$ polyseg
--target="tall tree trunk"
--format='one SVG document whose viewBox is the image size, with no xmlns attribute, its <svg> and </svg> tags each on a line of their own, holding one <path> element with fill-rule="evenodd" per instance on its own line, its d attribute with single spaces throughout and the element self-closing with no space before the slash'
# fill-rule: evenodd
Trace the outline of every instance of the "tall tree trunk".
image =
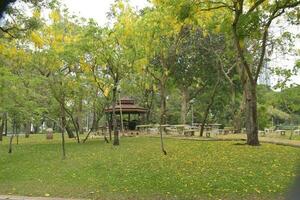
<svg viewBox="0 0 300 200">
<path fill-rule="evenodd" d="M 145 98 L 144 102 L 145 102 L 144 106 L 147 108 L 146 117 L 146 123 L 150 123 L 151 114 L 152 106 L 153 108 L 154 94 L 153 89 L 148 89 L 150 90 L 146 90 L 144 94 L 144 98 Z"/>
<path fill-rule="evenodd" d="M 25 133 L 25 137 L 28 138 L 30 135 L 31 122 L 28 122 L 24 124 Z"/>
<path fill-rule="evenodd" d="M 67 123 L 65 109 L 63 107 L 65 106 L 61 105 L 61 112 L 60 110 L 61 114 L 61 116 L 62 124 L 65 126 L 62 126 L 64 130 L 65 128 L 67 132 L 69 138 L 74 138 L 74 135 L 71 129 L 68 125 Z M 64 131 L 63 129 L 62 132 Z"/>
<path fill-rule="evenodd" d="M 65 159 L 66 158 L 65 143 L 65 137 L 64 136 L 65 128 L 62 128 L 62 134 L 61 132 L 62 140 L 62 159 Z"/>
<path fill-rule="evenodd" d="M 160 85 L 160 112 L 161 110 L 160 115 L 160 124 L 164 125 L 164 123 L 165 125 L 167 120 L 166 111 L 166 90 L 165 85 L 166 84 L 162 83 Z"/>
<path fill-rule="evenodd" d="M 166 124 L 166 93 L 165 82 L 161 82 L 160 85 L 160 105 L 161 109 L 160 120 L 160 126 L 159 130 L 160 136 L 161 145 L 161 149 L 165 156 L 167 153 L 165 149 L 164 148 L 163 136 L 163 132 L 165 132 L 163 127 L 161 126 Z"/>
<path fill-rule="evenodd" d="M 65 138 L 64 133 L 67 126 L 67 123 L 65 115 L 65 111 L 63 105 L 60 106 L 61 114 L 61 127 L 62 131 L 61 129 L 62 143 L 62 159 L 65 159 L 66 155 L 65 148 Z M 73 136 L 74 138 L 74 135 Z"/>
<path fill-rule="evenodd" d="M 112 133 L 111 120 L 109 112 L 107 115 L 106 113 L 106 117 L 108 125 L 109 139 L 109 141 L 112 141 Z"/>
<path fill-rule="evenodd" d="M 65 138 L 65 130 L 67 130 L 69 129 L 67 125 L 66 114 L 65 110 L 63 105 L 60 105 L 61 119 L 61 139 L 62 155 L 62 159 L 65 159 L 66 157 Z M 69 138 L 74 138 L 74 136 L 72 132 L 69 133 L 68 131 L 67 132 L 69 136 Z M 64 98 L 63 101 L 64 103 Z"/>
<path fill-rule="evenodd" d="M 117 84 L 115 83 L 112 93 L 112 118 L 113 128 L 114 138 L 113 145 L 119 145 L 119 133 L 117 129 L 116 111 L 115 106 L 116 108 L 116 105 L 117 97 L 116 99 L 117 88 Z"/>
<path fill-rule="evenodd" d="M 207 121 L 207 116 L 208 118 L 209 111 L 211 108 L 214 102 L 214 101 L 217 91 L 218 86 L 220 82 L 220 80 L 218 80 L 213 89 L 212 94 L 210 100 L 210 101 L 207 106 L 202 123 L 200 129 L 200 137 L 204 136 L 203 135 L 205 125 Z"/>
<path fill-rule="evenodd" d="M 6 111 L 5 114 L 5 119 L 4 117 L 5 121 L 5 125 L 4 134 L 6 137 L 8 133 L 8 124 L 7 126 L 8 119 L 8 115 Z"/>
<path fill-rule="evenodd" d="M 98 122 L 97 117 L 98 119 L 96 108 L 94 104 L 93 109 L 93 116 L 92 127 L 92 131 L 97 131 L 98 129 Z"/>
<path fill-rule="evenodd" d="M 75 138 L 74 134 L 72 130 L 68 124 L 66 119 L 64 116 L 65 121 L 64 119 L 65 123 L 65 129 L 67 133 L 69 138 Z"/>
<path fill-rule="evenodd" d="M 14 135 L 11 135 L 10 137 L 9 144 L 9 148 L 8 153 L 12 153 L 12 143 Z"/>
<path fill-rule="evenodd" d="M 245 95 L 243 95 L 243 99 L 241 101 L 240 100 L 239 107 L 235 113 L 234 112 L 233 119 L 233 125 L 236 130 L 241 130 L 243 126 L 244 127 L 246 126 L 244 125 L 245 119 L 245 115 L 244 117 L 245 111 Z"/>
<path fill-rule="evenodd" d="M 12 144 L 13 138 L 16 132 L 16 123 L 14 117 L 13 119 L 12 126 L 13 132 L 12 130 L 12 135 L 10 136 L 9 147 L 8 153 L 12 153 Z"/>
<path fill-rule="evenodd" d="M 16 132 L 17 144 L 18 146 L 19 141 L 19 137 L 20 127 L 21 127 L 19 123 L 17 123 L 16 126 Z"/>
<path fill-rule="evenodd" d="M 2 141 L 2 137 L 5 125 L 5 113 L 3 113 L 1 118 L 0 119 L 1 119 L 0 130 L 0 141 Z"/>
<path fill-rule="evenodd" d="M 35 124 L 34 127 L 34 133 L 37 134 L 39 130 L 38 131 L 39 127 L 39 126 Z"/>
<path fill-rule="evenodd" d="M 82 99 L 82 95 L 80 95 L 78 102 L 77 111 L 75 120 L 77 125 L 79 134 L 83 134 L 83 128 L 82 123 L 83 125 L 82 121 L 83 123 L 82 117 L 83 119 L 82 114 L 82 103 L 83 105 Z"/>
<path fill-rule="evenodd" d="M 187 88 L 181 88 L 181 124 L 186 124 L 187 107 L 187 103 L 189 98 L 188 96 L 188 92 Z"/>
<path fill-rule="evenodd" d="M 55 133 L 56 130 L 56 126 L 57 128 L 56 124 L 57 126 L 56 122 L 53 122 L 52 127 L 52 129 Z"/>
<path fill-rule="evenodd" d="M 79 132 L 79 125 L 74 119 L 74 122 L 72 118 L 73 125 L 75 129 L 75 131 L 77 143 L 80 143 Z"/>
<path fill-rule="evenodd" d="M 257 103 L 256 84 L 252 84 L 249 80 L 247 80 L 245 86 L 244 84 L 245 105 L 246 123 L 245 121 L 246 127 L 247 139 L 247 143 L 248 145 L 252 145 L 254 146 L 259 145 L 258 134 L 258 130 L 257 111 Z"/>
<path fill-rule="evenodd" d="M 73 125 L 73 126 L 75 130 L 76 137 L 77 143 L 80 143 L 79 132 L 79 124 L 77 124 L 77 123 L 73 116 L 71 112 L 67 110 L 66 109 L 63 103 L 63 107 L 65 111 L 69 116 Z M 67 123 L 66 128 L 68 133 L 70 132 L 73 136 L 74 138 L 73 132 L 72 132 L 70 127 L 69 127 Z"/>
</svg>

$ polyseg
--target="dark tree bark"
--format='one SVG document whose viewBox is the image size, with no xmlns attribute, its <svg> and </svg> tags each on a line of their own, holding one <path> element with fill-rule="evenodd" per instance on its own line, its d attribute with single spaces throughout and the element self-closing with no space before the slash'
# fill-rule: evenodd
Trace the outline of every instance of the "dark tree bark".
<svg viewBox="0 0 300 200">
<path fill-rule="evenodd" d="M 0 119 L 1 119 L 0 130 L 0 141 L 4 140 L 3 139 L 2 137 L 5 125 L 5 113 L 3 113 L 2 117 Z"/>
<path fill-rule="evenodd" d="M 72 123 L 75 130 L 76 137 L 77 143 L 80 143 L 79 132 L 79 126 L 76 122 L 71 112 L 66 108 L 64 103 L 62 104 L 64 111 L 65 109 L 65 113 L 67 113 L 70 118 Z M 67 122 L 66 127 L 66 129 L 68 133 L 68 134 L 72 133 L 74 139 L 74 135 L 71 129 L 68 124 Z"/>
<path fill-rule="evenodd" d="M 85 138 L 82 142 L 83 143 L 85 143 L 89 136 L 92 131 L 92 129 L 90 129 Z"/>
<path fill-rule="evenodd" d="M 145 89 L 143 95 L 143 105 L 146 109 L 147 108 L 145 123 L 150 123 L 151 113 L 152 108 L 154 99 L 154 96 L 153 85 L 152 88 L 148 89 Z"/>
<path fill-rule="evenodd" d="M 73 121 L 73 117 L 72 119 L 73 125 L 75 129 L 75 131 L 77 143 L 80 143 L 79 132 L 80 127 L 79 129 L 79 123 L 78 125 L 76 121 Z"/>
<path fill-rule="evenodd" d="M 7 124 L 8 120 L 7 112 L 5 112 L 5 119 L 4 117 L 5 122 L 4 135 L 7 136 L 8 132 L 8 128 Z"/>
<path fill-rule="evenodd" d="M 82 100 L 82 96 L 80 94 L 80 97 L 78 101 L 78 106 L 75 120 L 76 122 L 76 126 L 77 124 L 79 134 L 83 134 L 84 130 L 83 132 L 82 119 L 82 104 L 83 104 Z"/>
<path fill-rule="evenodd" d="M 58 95 L 54 88 L 51 88 L 52 92 L 54 95 L 54 97 L 56 100 L 60 105 L 61 118 L 64 124 L 65 124 L 65 128 L 67 132 L 69 138 L 74 138 L 74 135 L 70 127 L 69 127 L 67 122 L 66 115 L 67 114 L 71 120 L 71 124 L 72 123 L 75 130 L 77 143 L 80 143 L 79 132 L 79 128 L 77 124 L 75 119 L 74 118 L 73 113 L 69 110 L 68 109 L 65 104 L 65 95 L 63 91 L 59 92 L 61 93 L 59 94 Z M 63 86 L 63 84 L 61 81 L 61 86 Z"/>
<path fill-rule="evenodd" d="M 167 119 L 166 112 L 166 88 L 165 83 L 160 83 L 160 110 L 161 110 L 160 117 L 160 122 L 162 125 L 166 124 Z"/>
<path fill-rule="evenodd" d="M 62 114 L 61 119 L 61 125 L 62 133 L 61 131 L 62 141 L 62 159 L 65 159 L 66 155 L 65 148 L 65 138 L 64 134 L 66 127 L 67 124 L 65 115 L 65 111 L 62 105 L 61 106 L 61 116 Z M 74 138 L 74 135 L 73 136 Z"/>
<path fill-rule="evenodd" d="M 112 118 L 113 130 L 114 136 L 113 145 L 119 145 L 119 133 L 117 129 L 116 112 L 116 108 L 115 110 L 116 105 L 117 97 L 116 99 L 117 89 L 117 83 L 115 83 L 112 93 Z"/>
<path fill-rule="evenodd" d="M 16 123 L 16 134 L 17 142 L 17 146 L 19 143 L 19 137 L 20 129 L 21 125 L 18 123 Z"/>
<path fill-rule="evenodd" d="M 187 108 L 188 107 L 187 104 L 189 100 L 188 93 L 188 92 L 187 88 L 182 87 L 181 90 L 181 124 L 186 124 Z"/>
<path fill-rule="evenodd" d="M 164 81 L 160 83 L 160 105 L 161 109 L 160 120 L 160 126 L 159 130 L 160 136 L 161 145 L 161 149 L 164 155 L 167 155 L 167 153 L 164 147 L 163 136 L 163 132 L 165 132 L 164 128 L 161 126 L 166 124 L 166 90 L 165 81 Z"/>
<path fill-rule="evenodd" d="M 228 7 L 227 3 L 225 6 L 234 12 L 234 18 L 232 24 L 232 30 L 234 42 L 237 52 L 238 57 L 241 64 L 238 68 L 244 70 L 247 76 L 246 80 L 246 84 L 243 84 L 244 89 L 245 101 L 245 109 L 247 140 L 247 144 L 255 146 L 255 145 L 259 145 L 258 137 L 257 106 L 257 99 L 256 88 L 257 82 L 260 72 L 265 60 L 265 56 L 267 45 L 268 40 L 269 28 L 273 20 L 279 17 L 286 12 L 286 10 L 299 6 L 300 1 L 282 1 L 282 3 L 275 1 L 272 10 L 269 15 L 262 20 L 258 19 L 265 22 L 261 24 L 261 38 L 257 39 L 261 41 L 260 48 L 260 52 L 258 58 L 257 63 L 254 67 L 252 63 L 253 62 L 249 62 L 246 55 L 247 47 L 244 47 L 245 39 L 240 35 L 240 31 L 243 27 L 242 28 L 243 23 L 240 23 L 243 16 L 249 15 L 247 16 L 250 17 L 252 13 L 256 12 L 256 9 L 265 1 L 258 1 L 250 7 L 246 6 L 243 0 L 232 1 L 232 7 Z M 241 75 L 244 76 L 244 73 Z"/>
<path fill-rule="evenodd" d="M 65 122 L 65 129 L 69 138 L 75 138 L 74 134 L 72 130 L 68 124 L 66 119 L 64 120 Z"/>
<path fill-rule="evenodd" d="M 111 119 L 109 114 L 106 114 L 107 123 L 108 127 L 109 137 L 109 141 L 112 141 L 112 128 L 111 123 L 112 125 Z"/>
<path fill-rule="evenodd" d="M 12 153 L 12 144 L 13 138 L 16 132 L 16 123 L 14 118 L 12 124 L 13 132 L 12 130 L 12 135 L 10 136 L 9 147 L 8 153 Z"/>
<path fill-rule="evenodd" d="M 204 136 L 203 135 L 205 125 L 207 121 L 207 116 L 208 118 L 209 111 L 211 108 L 214 102 L 215 97 L 217 93 L 217 89 L 220 82 L 219 78 L 215 85 L 213 89 L 212 94 L 210 100 L 210 102 L 209 102 L 205 111 L 204 117 L 202 121 L 202 123 L 200 129 L 200 137 Z"/>
<path fill-rule="evenodd" d="M 31 123 L 29 122 L 25 123 L 24 122 L 25 136 L 27 139 L 30 135 L 30 127 Z"/>
<path fill-rule="evenodd" d="M 13 137 L 15 136 L 11 135 L 10 138 L 9 144 L 9 148 L 8 153 L 12 153 L 12 145 Z"/>
<path fill-rule="evenodd" d="M 38 125 L 34 125 L 34 133 L 37 134 L 38 132 Z"/>
<path fill-rule="evenodd" d="M 62 134 L 61 132 L 62 140 L 62 159 L 65 159 L 66 158 L 65 143 L 65 139 L 64 134 L 65 130 L 66 129 L 62 128 Z"/>
<path fill-rule="evenodd" d="M 93 116 L 92 127 L 92 131 L 97 131 L 98 129 L 98 122 L 97 117 L 98 119 L 96 108 L 94 103 L 93 110 Z"/>
<path fill-rule="evenodd" d="M 250 84 L 249 81 L 247 81 L 244 89 L 245 101 L 246 120 L 245 125 L 246 123 L 247 140 L 247 144 L 252 145 L 254 146 L 259 145 L 258 134 L 258 129 L 257 110 L 257 103 L 256 84 Z"/>
<path fill-rule="evenodd" d="M 66 129 L 69 138 L 73 138 L 75 137 L 70 127 L 68 126 L 66 117 L 66 113 L 63 103 L 64 105 L 64 98 L 61 99 L 63 100 L 59 102 L 60 104 L 61 119 L 62 125 L 62 134 Z"/>
<path fill-rule="evenodd" d="M 54 132 L 55 130 L 56 132 L 56 124 L 57 126 L 56 122 L 53 122 L 52 128 Z"/>
</svg>

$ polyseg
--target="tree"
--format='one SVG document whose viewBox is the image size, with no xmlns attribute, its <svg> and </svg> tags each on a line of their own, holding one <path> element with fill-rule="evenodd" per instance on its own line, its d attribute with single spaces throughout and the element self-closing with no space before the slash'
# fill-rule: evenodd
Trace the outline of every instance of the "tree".
<svg viewBox="0 0 300 200">
<path fill-rule="evenodd" d="M 183 28 L 186 30 L 184 36 L 181 40 L 178 45 L 178 49 L 176 55 L 176 60 L 177 60 L 171 70 L 171 74 L 175 81 L 176 86 L 180 89 L 182 95 L 181 106 L 181 123 L 186 124 L 186 116 L 188 108 L 188 103 L 193 99 L 198 98 L 205 92 L 209 92 L 210 90 L 217 91 L 214 86 L 218 81 L 216 74 L 221 75 L 219 74 L 221 62 L 217 57 L 223 54 L 221 46 L 224 42 L 221 35 L 208 34 L 204 35 L 202 30 L 198 27 L 187 26 Z M 215 54 L 215 49 L 219 49 L 217 56 Z M 212 105 L 213 101 L 207 104 Z M 205 110 L 209 111 L 209 107 Z"/>
<path fill-rule="evenodd" d="M 54 8 L 57 4 L 57 0 L 39 0 L 41 1 L 33 0 L 21 0 L 16 3 L 16 0 L 4 0 L 0 2 L 0 18 L 5 22 L 0 25 L 0 37 L 5 37 L 17 39 L 18 38 L 22 38 L 29 32 L 39 27 L 39 21 L 34 14 L 39 13 L 42 8 Z M 28 15 L 28 12 L 26 12 L 26 9 L 34 12 L 33 16 Z M 21 4 L 23 8 L 21 10 L 16 4 Z"/>
<path fill-rule="evenodd" d="M 141 30 L 135 35 L 141 43 L 139 51 L 143 53 L 144 56 L 139 60 L 145 65 L 145 70 L 156 82 L 160 97 L 160 125 L 165 125 L 167 121 L 167 110 L 166 106 L 167 88 L 167 84 L 170 78 L 170 73 L 172 65 L 175 63 L 175 54 L 177 47 L 177 45 L 182 36 L 181 31 L 181 23 L 175 19 L 170 15 L 170 11 L 160 4 L 156 4 L 155 9 L 149 10 L 144 10 L 136 25 L 136 29 Z M 163 153 L 166 154 L 163 143 L 162 136 L 163 129 L 164 128 L 160 127 L 161 147 Z"/>
<path fill-rule="evenodd" d="M 119 134 L 117 127 L 116 111 L 115 109 L 117 101 L 117 91 L 122 79 L 127 77 L 130 72 L 132 72 L 135 62 L 137 52 L 134 46 L 133 30 L 132 26 L 135 15 L 129 6 L 121 1 L 117 1 L 113 6 L 109 16 L 116 21 L 111 28 L 105 28 L 101 29 L 93 22 L 89 24 L 87 35 L 90 41 L 86 41 L 90 48 L 86 48 L 86 57 L 82 58 L 82 63 L 86 65 L 87 71 L 91 72 L 95 82 L 98 88 L 102 93 L 104 97 L 108 97 L 109 93 L 111 93 L 112 112 L 112 125 L 114 136 L 113 145 L 119 145 Z"/>
<path fill-rule="evenodd" d="M 300 4 L 300 2 L 295 0 L 273 1 L 260 0 L 255 2 L 239 0 L 236 1 L 214 1 L 202 2 L 200 3 L 201 7 L 199 9 L 203 12 L 207 11 L 212 12 L 217 9 L 221 9 L 230 14 L 233 18 L 225 18 L 221 21 L 220 26 L 231 25 L 231 34 L 236 50 L 237 57 L 240 63 L 237 67 L 239 72 L 240 78 L 242 82 L 245 99 L 246 112 L 245 110 L 246 119 L 247 145 L 259 145 L 258 137 L 257 108 L 257 95 L 256 93 L 257 81 L 264 63 L 265 55 L 268 44 L 270 26 L 275 19 L 289 12 Z"/>
</svg>

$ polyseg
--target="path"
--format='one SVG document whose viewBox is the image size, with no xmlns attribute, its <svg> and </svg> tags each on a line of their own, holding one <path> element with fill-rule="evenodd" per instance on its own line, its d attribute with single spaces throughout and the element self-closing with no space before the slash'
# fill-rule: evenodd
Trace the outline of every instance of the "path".
<svg viewBox="0 0 300 200">
<path fill-rule="evenodd" d="M 226 135 L 219 135 L 211 137 L 205 137 L 193 136 L 188 136 L 168 135 L 163 136 L 166 138 L 173 138 L 187 140 L 206 141 L 246 141 L 246 135 L 244 134 L 230 134 Z M 282 138 L 278 138 L 270 137 L 264 136 L 266 137 L 259 137 L 259 141 L 262 143 L 269 143 L 279 145 L 296 147 L 300 148 L 300 140 L 291 140 Z M 156 135 L 152 135 L 149 137 L 159 137 Z"/>
<path fill-rule="evenodd" d="M 63 198 L 47 197 L 31 197 L 21 196 L 5 195 L 0 195 L 0 200 L 84 200 L 82 199 L 77 199 Z"/>
</svg>

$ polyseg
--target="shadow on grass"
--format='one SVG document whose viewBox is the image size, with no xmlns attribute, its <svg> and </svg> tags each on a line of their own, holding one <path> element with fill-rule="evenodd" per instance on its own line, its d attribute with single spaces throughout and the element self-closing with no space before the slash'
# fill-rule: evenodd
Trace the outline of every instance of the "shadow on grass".
<svg viewBox="0 0 300 200">
<path fill-rule="evenodd" d="M 299 200 L 300 198 L 300 164 L 298 167 L 298 170 L 296 174 L 296 177 L 293 184 L 291 186 L 286 196 L 286 199 L 289 200 Z"/>
<path fill-rule="evenodd" d="M 235 143 L 232 145 L 243 146 L 247 145 L 247 143 Z"/>
</svg>

